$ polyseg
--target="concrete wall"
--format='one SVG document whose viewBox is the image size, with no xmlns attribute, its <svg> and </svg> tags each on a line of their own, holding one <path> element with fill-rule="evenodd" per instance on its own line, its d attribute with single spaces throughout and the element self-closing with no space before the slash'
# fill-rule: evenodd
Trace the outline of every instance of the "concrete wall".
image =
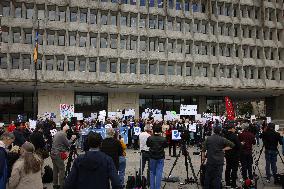
<svg viewBox="0 0 284 189">
<path fill-rule="evenodd" d="M 108 112 L 117 111 L 117 109 L 123 109 L 134 108 L 135 110 L 136 116 L 134 117 L 138 118 L 139 116 L 139 94 L 137 93 L 109 93 L 108 96 Z"/>
<path fill-rule="evenodd" d="M 271 118 L 274 120 L 284 120 L 284 95 L 279 95 L 281 96 L 267 98 L 265 99 L 266 103 L 266 112 L 267 116 L 273 117 Z"/>
<path fill-rule="evenodd" d="M 54 90 L 39 90 L 38 93 L 38 114 L 41 115 L 45 112 L 52 112 L 56 114 L 56 121 L 59 121 L 60 119 L 60 115 L 59 108 L 60 104 L 74 104 L 74 91 L 70 91 Z"/>
<path fill-rule="evenodd" d="M 198 99 L 198 113 L 201 114 L 204 112 L 206 112 L 207 108 L 206 96 L 199 96 Z"/>
</svg>

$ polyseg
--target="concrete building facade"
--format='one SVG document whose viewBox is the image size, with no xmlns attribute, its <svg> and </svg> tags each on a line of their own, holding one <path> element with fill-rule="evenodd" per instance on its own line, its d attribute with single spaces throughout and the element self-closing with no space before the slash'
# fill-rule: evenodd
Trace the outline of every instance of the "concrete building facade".
<svg viewBox="0 0 284 189">
<path fill-rule="evenodd" d="M 232 0 L 105 0 L 18 0 L 12 1 L 2 0 L 0 5 L 1 23 L 0 80 L 0 113 L 5 114 L 1 119 L 10 120 L 23 110 L 29 116 L 33 110 L 26 111 L 25 107 L 31 102 L 23 99 L 32 98 L 35 84 L 35 67 L 33 63 L 33 51 L 35 44 L 36 33 L 38 30 L 39 54 L 37 69 L 38 80 L 36 88 L 37 92 L 37 113 L 48 112 L 59 113 L 59 103 L 75 103 L 75 111 L 83 111 L 87 114 L 105 108 L 109 111 L 126 108 L 135 108 L 138 112 L 146 108 L 161 108 L 165 110 L 177 109 L 180 103 L 199 105 L 199 113 L 211 109 L 218 112 L 224 96 L 228 95 L 234 98 L 251 99 L 268 99 L 267 102 L 276 102 L 277 106 L 267 105 L 267 112 L 277 119 L 284 118 L 283 102 L 284 88 L 284 41 L 283 37 L 284 19 L 283 15 L 284 7 L 282 0 L 244 0 L 240 1 Z M 16 111 L 7 110 L 7 103 Z M 17 103 L 22 104 L 19 112 L 16 107 Z"/>
</svg>

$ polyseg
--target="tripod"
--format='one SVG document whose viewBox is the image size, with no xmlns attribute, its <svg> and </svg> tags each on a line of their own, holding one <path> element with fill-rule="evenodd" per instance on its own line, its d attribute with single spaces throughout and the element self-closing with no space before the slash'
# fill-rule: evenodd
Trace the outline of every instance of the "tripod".
<svg viewBox="0 0 284 189">
<path fill-rule="evenodd" d="M 75 141 L 73 141 L 70 147 L 70 152 L 68 157 L 68 161 L 66 166 L 65 177 L 67 177 L 71 170 L 71 165 L 75 158 L 76 157 L 78 156 L 78 153 L 76 148 Z"/>
<path fill-rule="evenodd" d="M 199 189 L 199 185 L 198 184 L 196 175 L 194 171 L 193 165 L 192 164 L 191 159 L 187 151 L 186 146 L 186 141 L 181 141 L 181 146 L 178 155 L 175 160 L 171 169 L 167 178 L 168 179 L 170 178 L 173 170 L 176 165 L 179 158 L 182 152 L 182 156 L 183 154 L 185 159 L 186 175 L 186 178 L 184 183 L 180 183 L 183 185 L 191 183 L 196 183 L 197 187 L 197 189 Z M 190 178 L 189 177 L 188 164 L 189 162 L 190 166 L 194 179 Z M 163 189 L 164 189 L 167 183 L 165 183 L 163 187 Z"/>
<path fill-rule="evenodd" d="M 264 186 L 265 184 L 264 180 L 263 182 L 263 177 L 260 170 L 259 165 L 259 161 L 264 148 L 264 144 L 261 149 L 258 157 L 255 163 L 255 165 L 253 169 L 253 173 L 255 181 L 256 183 L 257 181 L 257 173 L 256 175 L 255 171 L 257 167 L 259 174 L 261 178 L 261 180 Z"/>
</svg>

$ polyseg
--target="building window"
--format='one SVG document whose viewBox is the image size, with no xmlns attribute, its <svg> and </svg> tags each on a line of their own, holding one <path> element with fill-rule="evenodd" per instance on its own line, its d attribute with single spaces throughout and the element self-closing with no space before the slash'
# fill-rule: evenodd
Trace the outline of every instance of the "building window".
<svg viewBox="0 0 284 189">
<path fill-rule="evenodd" d="M 77 22 L 77 9 L 73 8 L 70 8 L 70 22 Z"/>
<path fill-rule="evenodd" d="M 26 19 L 33 19 L 33 16 L 34 12 L 33 5 L 31 4 L 27 4 L 26 7 Z"/>
<path fill-rule="evenodd" d="M 48 7 L 48 20 L 51 21 L 55 21 L 56 15 L 55 11 L 55 7 Z"/>
<path fill-rule="evenodd" d="M 123 26 L 127 26 L 127 15 L 123 14 L 121 14 L 120 19 L 120 25 Z"/>
<path fill-rule="evenodd" d="M 130 50 L 136 50 L 137 42 L 137 38 L 133 37 L 131 37 L 130 44 Z"/>
<path fill-rule="evenodd" d="M 182 43 L 183 45 L 182 41 L 177 41 L 176 48 L 175 47 L 176 53 L 182 53 Z"/>
<path fill-rule="evenodd" d="M 105 36 L 101 36 L 100 39 L 100 48 L 107 48 L 107 37 Z"/>
<path fill-rule="evenodd" d="M 40 20 L 44 20 L 45 18 L 45 6 L 43 5 L 38 5 L 37 9 L 38 19 Z"/>
<path fill-rule="evenodd" d="M 149 63 L 149 74 L 156 75 L 157 64 L 155 63 Z"/>
<path fill-rule="evenodd" d="M 96 63 L 97 63 L 96 59 L 91 59 L 90 57 L 89 62 L 89 72 L 96 72 Z"/>
<path fill-rule="evenodd" d="M 181 22 L 182 21 L 177 21 L 176 24 L 176 31 L 182 31 Z"/>
<path fill-rule="evenodd" d="M 79 42 L 79 46 L 82 47 L 86 47 L 86 41 L 87 39 L 86 34 L 80 34 Z"/>
<path fill-rule="evenodd" d="M 90 46 L 94 48 L 97 48 L 97 37 L 95 36 L 90 36 Z"/>
<path fill-rule="evenodd" d="M 140 74 L 146 74 L 147 72 L 147 68 L 146 70 L 147 66 L 147 63 L 145 62 L 141 62 L 140 65 Z"/>
<path fill-rule="evenodd" d="M 111 35 L 110 42 L 110 47 L 113 49 L 117 49 L 117 36 L 115 35 Z"/>
<path fill-rule="evenodd" d="M 52 31 L 48 31 L 47 36 L 47 45 L 54 45 L 55 33 Z"/>
<path fill-rule="evenodd" d="M 80 9 L 80 22 L 83 23 L 87 23 L 87 10 L 83 9 Z"/>
<path fill-rule="evenodd" d="M 100 72 L 105 72 L 103 73 L 107 72 L 107 60 L 103 59 L 100 59 L 100 63 L 99 61 L 100 65 L 99 63 Z"/>
<path fill-rule="evenodd" d="M 53 65 L 54 61 L 53 57 L 46 57 L 46 70 L 51 71 L 53 70 Z"/>
<path fill-rule="evenodd" d="M 64 71 L 64 57 L 57 57 L 57 71 Z"/>
<path fill-rule="evenodd" d="M 15 55 L 14 57 L 13 55 L 11 59 L 12 63 L 11 61 L 12 65 L 12 69 L 19 69 L 19 65 L 20 61 L 19 55 Z"/>
<path fill-rule="evenodd" d="M 102 13 L 101 16 L 101 25 L 107 25 L 108 21 L 108 14 L 106 13 Z"/>
<path fill-rule="evenodd" d="M 167 71 L 168 75 L 175 75 L 174 64 L 170 63 L 169 63 L 167 67 Z"/>
<path fill-rule="evenodd" d="M 15 7 L 15 18 L 22 18 L 22 5 L 20 4 L 16 4 Z"/>
<path fill-rule="evenodd" d="M 140 38 L 140 50 L 142 51 L 146 51 L 146 39 Z"/>
<path fill-rule="evenodd" d="M 122 60 L 121 59 L 120 66 L 120 73 L 127 73 L 127 62 L 125 62 Z"/>
<path fill-rule="evenodd" d="M 112 73 L 116 73 L 117 71 L 117 65 L 116 61 L 110 61 L 110 72 Z"/>
<path fill-rule="evenodd" d="M 174 41 L 168 41 L 168 51 L 169 53 L 173 53 L 174 51 Z"/>
<path fill-rule="evenodd" d="M 32 44 L 32 33 L 31 29 L 26 29 L 24 30 L 25 38 L 25 44 Z"/>
<path fill-rule="evenodd" d="M 158 29 L 163 30 L 164 30 L 164 18 L 163 17 L 159 17 L 158 22 Z"/>
<path fill-rule="evenodd" d="M 30 55 L 23 55 L 23 69 L 25 70 L 29 70 L 31 65 L 31 59 Z"/>
<path fill-rule="evenodd" d="M 66 8 L 64 7 L 59 7 L 59 16 L 58 14 L 59 18 L 59 21 L 65 22 L 66 20 Z"/>
<path fill-rule="evenodd" d="M 111 25 L 116 26 L 117 26 L 117 17 L 116 13 L 112 12 L 111 15 Z"/>
<path fill-rule="evenodd" d="M 161 39 L 159 39 L 159 47 L 158 51 L 160 52 L 164 52 L 165 50 L 165 40 Z"/>
<path fill-rule="evenodd" d="M 156 16 L 151 16 L 149 19 L 149 28 L 152 29 L 156 29 Z"/>
<path fill-rule="evenodd" d="M 149 51 L 155 51 L 155 39 L 153 38 L 149 38 Z"/>
<path fill-rule="evenodd" d="M 137 15 L 131 15 L 131 21 L 130 26 L 135 28 L 136 26 L 137 28 Z"/>
<path fill-rule="evenodd" d="M 76 33 L 71 33 L 70 31 L 69 36 L 69 46 L 76 46 Z"/>
<path fill-rule="evenodd" d="M 74 57 L 70 57 L 69 59 L 68 57 L 68 71 L 75 71 L 75 58 Z"/>
<path fill-rule="evenodd" d="M 97 18 L 97 15 L 95 11 L 93 10 L 91 10 L 90 15 L 90 24 L 94 24 L 98 23 L 96 22 Z"/>
<path fill-rule="evenodd" d="M 18 28 L 14 28 L 12 29 L 13 33 L 13 43 L 20 43 L 21 41 L 21 36 L 20 29 Z"/>
<path fill-rule="evenodd" d="M 140 0 L 140 6 L 146 6 L 146 0 Z"/>
<path fill-rule="evenodd" d="M 130 64 L 130 73 L 132 74 L 136 74 L 136 63 L 132 62 Z"/>
<path fill-rule="evenodd" d="M 43 45 L 43 32 L 45 31 L 41 30 L 38 32 L 38 43 L 39 45 Z"/>
<path fill-rule="evenodd" d="M 169 30 L 173 30 L 173 23 L 172 19 L 169 18 L 167 24 L 167 29 Z"/>
<path fill-rule="evenodd" d="M 140 29 L 141 28 L 145 28 L 146 26 L 146 15 L 140 15 L 139 24 Z"/>
<path fill-rule="evenodd" d="M 126 49 L 126 44 L 127 40 L 126 36 L 121 36 L 120 39 L 120 49 Z"/>
<path fill-rule="evenodd" d="M 185 53 L 187 54 L 191 54 L 191 46 L 189 42 L 187 42 L 186 45 L 186 52 Z"/>
<path fill-rule="evenodd" d="M 7 55 L 1 54 L 0 55 L 0 69 L 7 69 Z"/>
<path fill-rule="evenodd" d="M 81 72 L 85 72 L 86 68 L 86 60 L 84 59 L 79 59 L 78 63 L 79 65 L 78 64 L 79 68 L 78 70 Z"/>
<path fill-rule="evenodd" d="M 176 71 L 177 75 L 182 76 L 183 75 L 182 71 L 183 73 L 183 68 L 182 70 L 183 66 L 184 65 L 178 64 L 177 63 Z"/>
<path fill-rule="evenodd" d="M 159 66 L 159 75 L 165 75 L 165 63 L 160 63 Z"/>
<path fill-rule="evenodd" d="M 0 36 L 1 38 L 0 39 L 1 41 L 0 42 L 7 43 L 8 43 L 9 35 L 9 31 L 8 33 L 9 29 L 8 27 L 2 27 L 4 26 L 1 27 L 2 33 Z"/>
<path fill-rule="evenodd" d="M 186 76 L 191 76 L 192 75 L 191 70 L 191 65 L 187 64 L 186 67 Z"/>
<path fill-rule="evenodd" d="M 42 70 L 42 55 L 38 55 L 38 57 L 36 67 L 37 70 Z"/>
<path fill-rule="evenodd" d="M 60 31 L 58 34 L 58 45 L 61 46 L 65 46 L 65 32 L 64 31 Z"/>
<path fill-rule="evenodd" d="M 4 17 L 9 17 L 10 15 L 10 1 L 4 1 L 2 2 L 2 6 L 3 10 L 2 8 L 2 13 Z"/>
</svg>

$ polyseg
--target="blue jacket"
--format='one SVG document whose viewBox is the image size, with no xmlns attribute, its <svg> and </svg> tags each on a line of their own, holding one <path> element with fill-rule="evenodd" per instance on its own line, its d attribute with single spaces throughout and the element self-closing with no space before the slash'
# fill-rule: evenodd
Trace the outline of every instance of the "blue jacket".
<svg viewBox="0 0 284 189">
<path fill-rule="evenodd" d="M 7 174 L 8 170 L 7 165 L 7 154 L 5 149 L 1 147 L 0 148 L 0 189 L 4 189 L 6 188 L 7 178 Z"/>
<path fill-rule="evenodd" d="M 65 182 L 64 188 L 67 189 L 110 189 L 109 179 L 112 184 L 112 189 L 121 189 L 120 181 L 114 164 L 112 158 L 108 156 L 104 153 L 99 151 L 89 151 L 80 156 L 75 160 L 70 173 L 66 179 Z"/>
</svg>

